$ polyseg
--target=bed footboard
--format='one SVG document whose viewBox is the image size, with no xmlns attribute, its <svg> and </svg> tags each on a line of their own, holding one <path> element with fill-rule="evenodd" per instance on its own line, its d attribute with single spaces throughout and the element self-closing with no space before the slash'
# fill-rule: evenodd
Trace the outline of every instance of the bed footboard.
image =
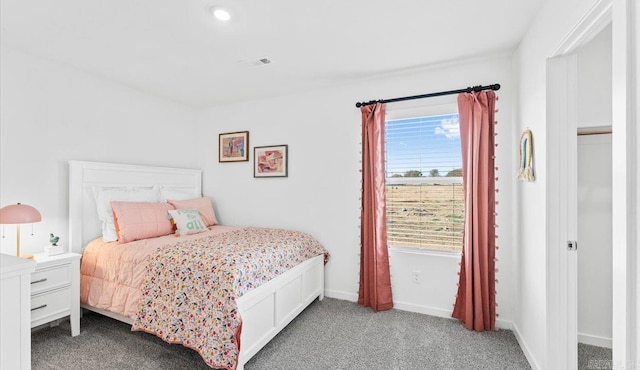
<svg viewBox="0 0 640 370">
<path fill-rule="evenodd" d="M 238 299 L 238 308 L 243 322 L 241 338 L 241 352 L 238 361 L 237 370 L 243 370 L 246 363 L 312 302 L 317 296 L 321 301 L 324 297 L 324 255 L 319 255 L 302 263 L 290 270 L 249 292 Z M 82 308 L 107 316 L 132 325 L 133 319 L 109 311 L 82 304 Z"/>
<path fill-rule="evenodd" d="M 237 369 L 242 370 L 244 365 L 317 297 L 321 300 L 324 298 L 324 256 L 320 255 L 304 262 L 283 274 L 262 285 L 239 299 L 238 304 L 239 311 L 243 321 L 243 326 L 241 338 L 241 352 Z"/>
</svg>

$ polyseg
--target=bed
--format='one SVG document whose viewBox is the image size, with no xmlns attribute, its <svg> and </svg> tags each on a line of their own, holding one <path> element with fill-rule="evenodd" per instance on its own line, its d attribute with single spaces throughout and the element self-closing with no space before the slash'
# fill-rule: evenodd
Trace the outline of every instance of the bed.
<svg viewBox="0 0 640 370">
<path fill-rule="evenodd" d="M 325 255 L 320 254 L 307 259 L 259 286 L 247 291 L 236 300 L 238 313 L 242 319 L 237 363 L 232 365 L 241 370 L 250 359 L 316 298 L 322 300 L 324 296 L 324 271 Z M 202 170 L 143 166 L 80 161 L 69 161 L 69 235 L 71 251 L 82 254 L 88 244 L 101 236 L 101 224 L 96 211 L 96 203 L 94 191 L 96 187 L 131 189 L 135 188 L 148 188 L 159 186 L 170 191 L 198 194 L 202 193 Z M 115 312 L 83 303 L 83 308 L 136 326 L 136 318 L 129 314 Z M 235 231 L 219 230 L 214 227 L 209 228 L 226 236 L 232 235 Z"/>
</svg>

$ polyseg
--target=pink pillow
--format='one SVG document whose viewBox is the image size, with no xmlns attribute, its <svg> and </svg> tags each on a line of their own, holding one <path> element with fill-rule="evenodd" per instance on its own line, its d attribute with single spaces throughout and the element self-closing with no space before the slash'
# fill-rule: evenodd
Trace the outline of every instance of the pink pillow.
<svg viewBox="0 0 640 370">
<path fill-rule="evenodd" d="M 172 205 L 167 203 L 133 202 L 122 202 L 112 201 L 111 204 L 113 211 L 115 227 L 119 242 L 123 243 L 171 234 L 173 233 L 173 226 L 168 217 L 168 211 L 174 209 Z"/>
<path fill-rule="evenodd" d="M 200 198 L 196 198 L 187 200 L 168 200 L 168 203 L 174 206 L 176 210 L 187 209 L 198 209 L 203 220 L 207 226 L 212 226 L 218 224 L 212 205 L 212 200 L 208 197 L 204 197 Z"/>
</svg>

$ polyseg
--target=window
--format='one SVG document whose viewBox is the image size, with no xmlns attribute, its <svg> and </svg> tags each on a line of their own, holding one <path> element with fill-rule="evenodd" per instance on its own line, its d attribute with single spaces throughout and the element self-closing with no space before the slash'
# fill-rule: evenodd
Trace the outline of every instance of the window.
<svg viewBox="0 0 640 370">
<path fill-rule="evenodd" d="M 458 113 L 396 119 L 386 119 L 386 195 L 388 243 L 390 247 L 406 247 L 458 252 L 462 251 L 462 236 L 464 220 L 464 199 L 462 181 L 462 163 Z"/>
</svg>

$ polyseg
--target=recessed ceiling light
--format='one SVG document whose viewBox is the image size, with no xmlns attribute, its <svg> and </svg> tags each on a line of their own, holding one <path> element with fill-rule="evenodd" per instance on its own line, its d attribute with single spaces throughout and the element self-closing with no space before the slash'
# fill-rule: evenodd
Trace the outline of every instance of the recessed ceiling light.
<svg viewBox="0 0 640 370">
<path fill-rule="evenodd" d="M 214 17 L 219 20 L 222 21 L 226 21 L 230 20 L 231 16 L 229 12 L 227 10 L 220 8 L 216 7 L 212 7 L 210 10 Z"/>
</svg>

